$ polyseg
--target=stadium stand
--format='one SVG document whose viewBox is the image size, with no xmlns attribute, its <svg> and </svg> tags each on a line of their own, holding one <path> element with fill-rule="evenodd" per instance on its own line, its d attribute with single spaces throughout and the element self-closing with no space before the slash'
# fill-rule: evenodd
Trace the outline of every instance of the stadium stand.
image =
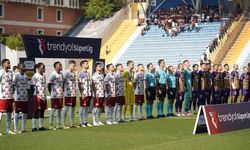
<svg viewBox="0 0 250 150">
<path fill-rule="evenodd" d="M 215 22 L 211 23 L 202 23 L 198 26 L 201 28 L 199 32 L 194 31 L 190 32 L 186 31 L 173 38 L 167 36 L 163 36 L 164 32 L 163 29 L 159 28 L 155 25 L 151 26 L 149 31 L 143 36 L 138 36 L 127 49 L 123 54 L 117 54 L 122 57 L 116 59 L 124 65 L 127 60 L 133 60 L 137 63 L 141 63 L 145 65 L 149 62 L 151 62 L 155 65 L 157 64 L 157 60 L 161 58 L 166 59 L 168 64 L 175 65 L 182 62 L 185 59 L 189 59 L 192 64 L 198 63 L 199 59 L 204 51 L 206 47 L 211 41 L 219 32 L 220 22 Z"/>
<path fill-rule="evenodd" d="M 250 61 L 250 40 L 249 38 L 248 42 L 242 51 L 239 57 L 237 58 L 236 62 L 240 67 L 242 71 L 242 69 L 243 67 L 248 65 L 248 64 Z"/>
<path fill-rule="evenodd" d="M 127 20 L 123 21 L 119 28 L 116 31 L 109 39 L 106 43 L 102 45 L 100 57 L 101 59 L 105 59 L 106 62 L 110 62 L 111 60 L 118 51 L 123 45 L 135 31 L 137 28 L 133 20 Z"/>
<path fill-rule="evenodd" d="M 232 64 L 236 63 L 237 58 L 239 57 L 242 51 L 248 42 L 250 38 L 250 22 L 247 22 L 237 39 L 234 44 L 231 48 L 229 52 L 227 54 L 223 61 L 223 63 L 227 63 L 232 65 Z"/>
</svg>

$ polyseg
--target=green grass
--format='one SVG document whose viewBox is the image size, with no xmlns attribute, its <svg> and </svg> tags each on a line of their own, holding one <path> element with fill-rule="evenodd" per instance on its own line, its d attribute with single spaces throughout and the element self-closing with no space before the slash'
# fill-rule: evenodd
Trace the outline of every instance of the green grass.
<svg viewBox="0 0 250 150">
<path fill-rule="evenodd" d="M 193 129 L 195 122 L 196 116 L 190 116 L 192 117 L 170 118 L 166 118 L 123 123 L 117 125 L 97 127 L 81 128 L 75 128 L 67 130 L 46 131 L 33 133 L 31 132 L 14 135 L 4 135 L 0 137 L 0 150 L 15 150 L 13 149 L 24 150 L 30 149 L 35 150 L 42 150 L 47 149 L 60 150 L 69 149 L 71 150 L 86 149 L 147 149 L 190 150 L 215 150 L 219 149 L 230 150 L 248 150 L 250 146 L 249 138 L 250 136 L 250 129 L 241 130 L 227 133 L 210 136 L 206 133 L 196 135 L 192 135 Z M 0 124 L 0 129 L 4 134 L 5 128 L 5 117 L 4 115 Z M 79 121 L 78 117 L 79 101 L 77 103 L 75 118 L 76 126 Z M 45 125 L 48 129 L 49 120 L 48 116 L 50 112 L 46 111 Z M 31 130 L 31 120 L 28 120 L 27 127 L 29 131 Z M 106 115 L 102 114 L 103 123 Z M 48 106 L 50 106 L 50 101 L 48 101 Z M 156 114 L 155 109 L 154 105 L 154 114 Z M 166 100 L 164 105 L 166 107 Z M 19 120 L 19 127 L 21 123 Z M 54 120 L 54 126 L 55 124 L 55 119 Z M 89 114 L 90 118 L 91 114 Z"/>
<path fill-rule="evenodd" d="M 5 135 L 0 138 L 0 150 L 13 150 L 11 149 L 25 150 L 29 149 L 36 150 L 52 149 L 56 150 L 69 149 L 73 150 L 84 149 L 162 149 L 193 150 L 208 150 L 212 149 L 216 150 L 218 149 L 233 150 L 237 149 L 242 150 L 248 150 L 250 146 L 249 138 L 250 136 L 250 129 L 243 130 L 210 136 L 206 133 L 197 135 L 192 135 L 193 128 L 195 121 L 195 115 L 190 117 L 172 118 L 166 118 L 149 120 L 126 123 L 122 123 L 117 125 L 99 127 L 77 128 L 66 130 L 47 131 L 32 133 L 30 132 L 13 136 L 14 135 Z M 1 121 L 1 128 L 3 131 L 4 123 L 5 121 Z M 47 117 L 44 124 L 48 125 L 48 119 Z M 28 123 L 29 130 L 31 126 L 31 120 Z M 76 115 L 76 120 L 78 123 L 78 119 Z"/>
</svg>

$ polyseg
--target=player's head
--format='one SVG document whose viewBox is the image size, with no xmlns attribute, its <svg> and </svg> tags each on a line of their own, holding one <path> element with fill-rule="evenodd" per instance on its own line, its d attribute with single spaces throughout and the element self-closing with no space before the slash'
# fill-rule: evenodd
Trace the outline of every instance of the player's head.
<svg viewBox="0 0 250 150">
<path fill-rule="evenodd" d="M 238 70 L 238 68 L 239 68 L 237 64 L 234 64 L 233 67 L 234 70 Z"/>
<path fill-rule="evenodd" d="M 19 63 L 17 67 L 21 74 L 22 72 L 22 75 L 25 71 L 25 67 L 24 63 Z"/>
<path fill-rule="evenodd" d="M 102 64 L 100 63 L 96 63 L 95 66 L 96 71 L 98 72 L 102 72 L 103 68 Z"/>
<path fill-rule="evenodd" d="M 71 71 L 75 71 L 76 69 L 76 62 L 74 60 L 70 60 L 69 63 L 69 70 Z"/>
<path fill-rule="evenodd" d="M 134 62 L 132 60 L 128 60 L 127 62 L 127 66 L 130 71 L 134 70 Z"/>
<path fill-rule="evenodd" d="M 243 72 L 246 73 L 248 73 L 249 69 L 248 67 L 244 66 L 243 68 Z"/>
<path fill-rule="evenodd" d="M 189 60 L 184 60 L 183 63 L 186 68 L 189 68 L 190 67 L 190 63 Z"/>
<path fill-rule="evenodd" d="M 178 70 L 182 71 L 184 68 L 183 64 L 181 63 L 179 63 L 178 66 Z"/>
<path fill-rule="evenodd" d="M 116 70 L 122 72 L 123 72 L 123 65 L 121 63 L 117 63 L 119 64 L 116 64 Z"/>
<path fill-rule="evenodd" d="M 174 74 L 174 67 L 170 65 L 169 67 L 168 65 L 168 73 L 172 74 L 173 72 Z"/>
<path fill-rule="evenodd" d="M 222 65 L 220 64 L 217 65 L 217 70 L 220 71 L 222 71 Z"/>
<path fill-rule="evenodd" d="M 138 64 L 137 67 L 138 71 L 143 72 L 144 71 L 144 67 L 143 64 Z"/>
<path fill-rule="evenodd" d="M 147 67 L 148 71 L 152 72 L 154 68 L 154 67 L 152 63 L 148 63 L 150 64 L 147 64 Z"/>
<path fill-rule="evenodd" d="M 159 59 L 158 62 L 159 67 L 164 68 L 165 67 L 165 63 L 164 59 Z"/>
<path fill-rule="evenodd" d="M 216 71 L 218 68 L 218 64 L 214 64 L 213 67 L 213 71 Z"/>
<path fill-rule="evenodd" d="M 61 70 L 62 72 L 62 64 L 61 63 L 57 61 L 57 62 L 54 63 L 54 68 L 55 70 L 60 72 Z"/>
<path fill-rule="evenodd" d="M 80 66 L 85 69 L 89 69 L 89 65 L 88 60 L 83 60 L 80 62 Z"/>
<path fill-rule="evenodd" d="M 192 70 L 197 72 L 199 69 L 199 65 L 198 64 L 194 64 L 192 68 L 194 69 Z"/>
<path fill-rule="evenodd" d="M 19 71 L 18 66 L 13 66 L 12 70 L 15 74 L 16 73 Z"/>
<path fill-rule="evenodd" d="M 206 63 L 206 67 L 207 71 L 210 71 L 211 69 L 211 63 Z"/>
<path fill-rule="evenodd" d="M 114 72 L 115 70 L 115 68 L 113 64 L 111 63 L 107 65 L 106 64 L 106 69 L 110 72 Z"/>
<path fill-rule="evenodd" d="M 37 64 L 36 67 L 39 73 L 42 74 L 45 72 L 45 65 L 44 64 L 40 62 L 40 63 Z"/>
<path fill-rule="evenodd" d="M 5 69 L 10 69 L 10 63 L 9 59 L 3 59 L 1 63 L 2 64 L 2 68 Z"/>
<path fill-rule="evenodd" d="M 202 70 L 204 71 L 208 68 L 207 67 L 206 63 L 203 63 L 203 61 L 200 65 Z"/>
<path fill-rule="evenodd" d="M 230 69 L 229 64 L 224 64 L 224 69 L 227 71 Z"/>
</svg>

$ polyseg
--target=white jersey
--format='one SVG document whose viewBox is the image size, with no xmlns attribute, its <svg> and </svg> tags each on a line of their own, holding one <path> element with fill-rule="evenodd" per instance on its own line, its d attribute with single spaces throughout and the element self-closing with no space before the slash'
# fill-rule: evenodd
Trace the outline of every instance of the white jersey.
<svg viewBox="0 0 250 150">
<path fill-rule="evenodd" d="M 41 75 L 40 73 L 35 73 L 32 78 L 31 83 L 34 87 L 34 96 L 37 96 L 44 100 L 46 100 L 46 78 L 44 74 Z"/>
<path fill-rule="evenodd" d="M 134 78 L 135 86 L 135 95 L 144 95 L 144 74 L 142 73 L 136 73 Z"/>
<path fill-rule="evenodd" d="M 107 73 L 104 79 L 104 83 L 107 89 L 105 91 L 105 96 L 108 97 L 116 97 L 116 83 L 115 78 L 113 74 L 108 73 L 108 75 Z"/>
<path fill-rule="evenodd" d="M 81 96 L 82 98 L 92 96 L 92 84 L 90 75 L 87 71 L 85 72 L 86 71 L 81 71 L 79 74 L 78 78 L 78 82 L 80 85 L 82 90 L 83 90 L 81 94 Z"/>
<path fill-rule="evenodd" d="M 60 73 L 58 73 L 55 71 L 53 71 L 50 76 L 49 79 L 49 81 L 48 84 L 49 82 L 52 86 L 51 93 L 51 98 L 63 98 L 63 75 L 60 71 Z"/>
<path fill-rule="evenodd" d="M 95 97 L 98 97 L 103 98 L 104 96 L 104 75 L 102 73 L 100 74 L 96 72 L 92 75 L 94 76 L 92 78 L 94 85 L 94 89 L 96 90 L 92 91 L 95 93 Z"/>
<path fill-rule="evenodd" d="M 75 73 L 68 70 L 66 70 L 63 77 L 64 77 L 64 96 L 67 97 L 76 97 L 76 75 Z"/>
<path fill-rule="evenodd" d="M 115 75 L 116 85 L 116 95 L 119 96 L 124 96 L 124 78 L 122 74 L 121 72 L 121 74 L 117 72 Z"/>
<path fill-rule="evenodd" d="M 30 85 L 29 85 L 27 77 L 24 73 L 22 76 L 22 74 L 18 72 L 17 74 L 16 72 L 13 78 L 14 90 L 14 101 L 28 101 L 28 94 L 27 90 L 28 90 Z"/>
<path fill-rule="evenodd" d="M 13 75 L 11 71 L 7 71 L 7 72 L 3 69 L 1 69 L 0 72 L 0 99 L 13 99 Z"/>
</svg>

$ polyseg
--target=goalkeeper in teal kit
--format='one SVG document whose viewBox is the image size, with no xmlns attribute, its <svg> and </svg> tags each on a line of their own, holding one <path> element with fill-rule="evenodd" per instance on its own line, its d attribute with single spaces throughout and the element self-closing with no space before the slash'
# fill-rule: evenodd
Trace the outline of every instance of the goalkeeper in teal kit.
<svg viewBox="0 0 250 150">
<path fill-rule="evenodd" d="M 186 89 L 184 96 L 184 111 L 185 115 L 190 115 L 190 103 L 192 99 L 192 88 L 191 77 L 191 73 L 190 64 L 188 60 L 184 60 L 183 63 L 185 69 L 184 70 L 184 74 Z"/>
</svg>

